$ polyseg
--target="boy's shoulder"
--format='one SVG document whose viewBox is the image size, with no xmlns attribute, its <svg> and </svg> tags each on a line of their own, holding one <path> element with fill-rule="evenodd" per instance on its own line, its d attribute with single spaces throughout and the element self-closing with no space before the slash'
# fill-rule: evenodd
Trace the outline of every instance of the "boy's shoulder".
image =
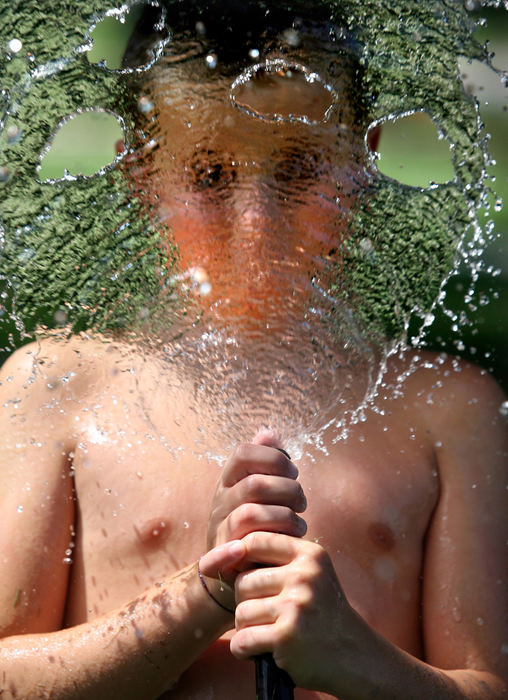
<svg viewBox="0 0 508 700">
<path fill-rule="evenodd" d="M 467 360 L 444 353 L 434 353 L 430 351 L 409 351 L 392 356 L 389 360 L 382 384 L 384 395 L 395 397 L 394 403 L 398 403 L 415 416 L 419 417 L 433 432 L 447 432 L 464 435 L 464 431 L 482 424 L 497 424 L 504 428 L 503 405 L 506 398 L 499 384 L 487 370 Z"/>
<path fill-rule="evenodd" d="M 18 348 L 6 361 L 0 371 L 0 391 L 3 396 L 16 394 L 29 403 L 39 404 L 50 396 L 63 398 L 71 396 L 78 400 L 84 400 L 90 389 L 104 377 L 114 373 L 114 368 L 122 364 L 129 353 L 127 346 L 99 336 L 92 337 L 86 334 L 71 335 L 54 332 Z"/>
</svg>

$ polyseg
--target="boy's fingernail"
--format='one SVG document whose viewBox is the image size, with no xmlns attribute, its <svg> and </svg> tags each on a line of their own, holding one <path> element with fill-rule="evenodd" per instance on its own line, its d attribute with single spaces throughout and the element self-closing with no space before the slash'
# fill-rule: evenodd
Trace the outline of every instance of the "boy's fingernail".
<svg viewBox="0 0 508 700">
<path fill-rule="evenodd" d="M 306 534 L 307 530 L 307 524 L 305 520 L 299 517 L 297 526 L 299 534 L 302 536 Z"/>
<path fill-rule="evenodd" d="M 297 478 L 299 474 L 299 471 L 297 467 L 291 462 L 290 461 L 289 468 L 289 473 L 291 477 Z"/>
<path fill-rule="evenodd" d="M 299 472 L 296 466 L 292 463 L 291 458 L 291 457 L 288 452 L 284 449 L 280 447 L 279 447 L 274 448 L 276 449 L 280 452 L 290 461 L 289 468 L 289 474 L 291 478 L 295 478 L 298 476 Z"/>
</svg>

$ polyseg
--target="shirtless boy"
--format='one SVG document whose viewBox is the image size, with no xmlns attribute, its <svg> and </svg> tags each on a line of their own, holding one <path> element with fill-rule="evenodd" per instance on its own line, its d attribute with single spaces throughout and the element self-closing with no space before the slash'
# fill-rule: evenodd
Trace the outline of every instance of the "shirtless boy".
<svg viewBox="0 0 508 700">
<path fill-rule="evenodd" d="M 173 110 L 160 109 L 161 135 L 153 163 L 159 214 L 169 222 L 180 254 L 179 266 L 211 284 L 195 297 L 206 327 L 235 338 L 237 354 L 250 357 L 249 373 L 233 386 L 245 416 L 227 407 L 227 394 L 215 394 L 220 367 L 198 358 L 209 382 L 204 388 L 190 355 L 175 353 L 174 361 L 101 338 L 48 339 L 15 352 L 2 369 L 1 399 L 0 692 L 2 698 L 122 698 L 143 699 L 254 698 L 253 656 L 269 651 L 294 680 L 296 699 L 437 698 L 499 699 L 507 696 L 506 580 L 506 521 L 504 507 L 508 445 L 506 423 L 498 411 L 504 396 L 487 373 L 451 358 L 425 354 L 392 358 L 384 376 L 386 388 L 408 373 L 398 392 L 385 388 L 341 441 L 332 423 L 322 436 L 323 449 L 308 447 L 294 465 L 277 447 L 287 447 L 285 436 L 266 429 L 277 409 L 288 423 L 292 412 L 303 425 L 322 406 L 321 427 L 343 404 L 331 402 L 329 376 L 314 375 L 302 391 L 313 411 L 273 389 L 272 407 L 257 404 L 277 367 L 251 350 L 260 328 L 298 374 L 306 345 L 299 313 L 314 302 L 314 268 L 340 240 L 339 213 L 330 192 L 345 171 L 357 185 L 362 182 L 363 136 L 348 122 L 354 137 L 331 151 L 323 144 L 337 126 L 290 123 L 280 129 L 224 101 L 217 117 L 223 130 L 210 131 L 204 95 L 177 89 L 169 81 L 165 95 Z M 270 176 L 276 154 L 301 142 L 323 154 L 324 163 L 303 182 L 296 207 L 269 198 L 256 163 Z M 250 99 L 262 114 L 295 102 L 293 87 L 274 75 L 271 93 L 252 80 Z M 346 409 L 362 399 L 365 387 L 362 362 L 355 362 L 357 380 L 345 394 Z M 300 96 L 303 112 L 328 96 L 309 86 Z M 230 164 L 189 166 L 194 152 L 224 159 Z M 234 194 L 223 197 L 209 189 L 226 173 L 225 191 L 234 184 Z M 196 116 L 187 130 L 180 128 L 192 102 Z M 231 449 L 244 419 L 246 441 Z M 201 142 L 199 128 L 212 134 L 213 146 Z M 340 201 L 341 211 L 348 210 L 352 189 Z M 223 449 L 225 464 L 214 458 Z"/>
</svg>

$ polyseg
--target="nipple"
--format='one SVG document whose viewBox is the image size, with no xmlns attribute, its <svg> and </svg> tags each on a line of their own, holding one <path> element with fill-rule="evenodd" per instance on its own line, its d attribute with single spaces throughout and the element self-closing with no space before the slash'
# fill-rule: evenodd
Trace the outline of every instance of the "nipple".
<svg viewBox="0 0 508 700">
<path fill-rule="evenodd" d="M 382 523 L 373 523 L 369 525 L 368 531 L 369 537 L 374 544 L 379 548 L 385 551 L 389 551 L 394 547 L 395 541 L 394 535 L 391 529 L 386 525 Z"/>
<path fill-rule="evenodd" d="M 144 545 L 157 544 L 166 538 L 169 533 L 168 521 L 162 518 L 156 518 L 148 521 L 138 528 L 139 527 L 133 526 L 139 539 Z"/>
</svg>

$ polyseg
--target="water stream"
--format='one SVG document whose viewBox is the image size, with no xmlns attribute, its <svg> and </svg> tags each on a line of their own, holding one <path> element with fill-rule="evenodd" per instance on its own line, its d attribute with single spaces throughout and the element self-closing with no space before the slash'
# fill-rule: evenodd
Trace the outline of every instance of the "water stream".
<svg viewBox="0 0 508 700">
<path fill-rule="evenodd" d="M 475 101 L 464 91 L 456 69 L 459 55 L 488 62 L 487 52 L 473 39 L 474 22 L 467 9 L 443 0 L 429 2 L 414 11 L 349 0 L 340 9 L 319 5 L 309 20 L 300 2 L 285 12 L 276 10 L 242 28 L 242 13 L 224 30 L 220 20 L 220 3 L 189 5 L 183 13 L 176 2 L 127 3 L 121 6 L 82 0 L 55 26 L 40 7 L 14 3 L 0 12 L 2 34 L 0 123 L 3 340 L 7 352 L 35 335 L 88 333 L 151 355 L 186 382 L 192 377 L 196 407 L 203 419 L 203 431 L 223 436 L 228 423 L 232 442 L 247 438 L 258 424 L 281 428 L 297 453 L 334 421 L 339 432 L 375 397 L 387 357 L 407 346 L 423 347 L 436 317 L 447 319 L 458 338 L 469 321 L 447 307 L 447 286 L 460 269 L 470 279 L 464 295 L 475 304 L 475 282 L 485 268 L 479 253 L 496 232 L 478 222 L 478 212 L 487 205 L 485 136 Z M 454 177 L 440 184 L 412 188 L 382 174 L 369 140 L 378 127 L 408 114 L 426 113 L 449 145 Z M 121 130 L 113 160 L 92 175 L 66 172 L 59 178 L 38 177 L 56 133 L 83 113 L 110 114 Z M 95 31 L 104 21 L 128 24 L 122 65 L 89 61 Z"/>
</svg>

